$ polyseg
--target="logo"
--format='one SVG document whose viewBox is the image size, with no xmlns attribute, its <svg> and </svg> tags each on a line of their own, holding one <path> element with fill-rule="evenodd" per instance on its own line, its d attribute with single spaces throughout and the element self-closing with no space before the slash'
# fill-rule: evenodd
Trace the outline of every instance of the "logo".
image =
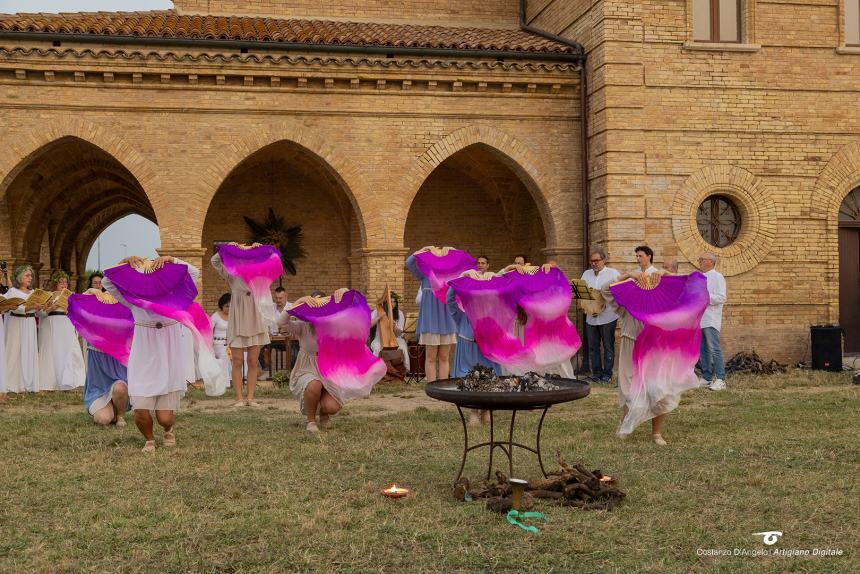
<svg viewBox="0 0 860 574">
<path fill-rule="evenodd" d="M 762 536 L 764 544 L 770 546 L 776 544 L 781 536 L 783 536 L 783 532 L 779 531 L 765 531 L 763 532 L 753 533 L 753 536 Z"/>
</svg>

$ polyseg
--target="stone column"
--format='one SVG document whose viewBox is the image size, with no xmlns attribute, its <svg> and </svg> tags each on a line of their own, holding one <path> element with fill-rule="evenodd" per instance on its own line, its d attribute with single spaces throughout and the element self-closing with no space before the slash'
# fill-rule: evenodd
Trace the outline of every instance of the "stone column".
<svg viewBox="0 0 860 574">
<path fill-rule="evenodd" d="M 554 247 L 548 247 L 541 250 L 546 262 L 555 261 L 560 269 L 570 278 L 579 278 L 584 270 L 583 267 L 583 249 L 580 247 L 558 246 Z"/>
<path fill-rule="evenodd" d="M 364 260 L 363 265 L 366 274 L 367 296 L 369 304 L 375 302 L 383 293 L 386 285 L 403 296 L 404 292 L 405 261 L 410 251 L 404 248 L 364 248 L 360 250 Z"/>
</svg>

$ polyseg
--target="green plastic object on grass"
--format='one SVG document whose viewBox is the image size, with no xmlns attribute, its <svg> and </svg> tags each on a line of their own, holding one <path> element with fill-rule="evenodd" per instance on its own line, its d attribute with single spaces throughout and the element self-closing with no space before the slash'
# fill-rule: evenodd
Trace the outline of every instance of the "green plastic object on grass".
<svg viewBox="0 0 860 574">
<path fill-rule="evenodd" d="M 539 512 L 520 512 L 516 510 L 510 510 L 507 515 L 507 519 L 510 524 L 515 525 L 524 530 L 531 533 L 538 533 L 540 532 L 539 528 L 533 525 L 525 525 L 517 519 L 536 519 L 541 520 L 545 523 L 549 522 L 548 518 L 543 514 Z"/>
</svg>

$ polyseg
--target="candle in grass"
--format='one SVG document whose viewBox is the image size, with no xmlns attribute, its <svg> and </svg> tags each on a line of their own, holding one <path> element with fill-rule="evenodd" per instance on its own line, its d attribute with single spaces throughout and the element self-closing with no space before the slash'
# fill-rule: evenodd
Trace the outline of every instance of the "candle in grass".
<svg viewBox="0 0 860 574">
<path fill-rule="evenodd" d="M 397 486 L 396 484 L 392 484 L 389 488 L 381 490 L 381 494 L 389 498 L 402 498 L 408 495 L 410 491 L 409 489 Z"/>
</svg>

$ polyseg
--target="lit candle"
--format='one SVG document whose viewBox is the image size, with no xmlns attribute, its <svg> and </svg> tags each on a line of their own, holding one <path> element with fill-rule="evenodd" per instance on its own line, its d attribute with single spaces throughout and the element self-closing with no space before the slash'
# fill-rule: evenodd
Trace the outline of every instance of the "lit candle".
<svg viewBox="0 0 860 574">
<path fill-rule="evenodd" d="M 398 487 L 395 483 L 389 488 L 380 490 L 382 495 L 391 498 L 401 498 L 407 496 L 410 492 L 408 488 Z"/>
</svg>

